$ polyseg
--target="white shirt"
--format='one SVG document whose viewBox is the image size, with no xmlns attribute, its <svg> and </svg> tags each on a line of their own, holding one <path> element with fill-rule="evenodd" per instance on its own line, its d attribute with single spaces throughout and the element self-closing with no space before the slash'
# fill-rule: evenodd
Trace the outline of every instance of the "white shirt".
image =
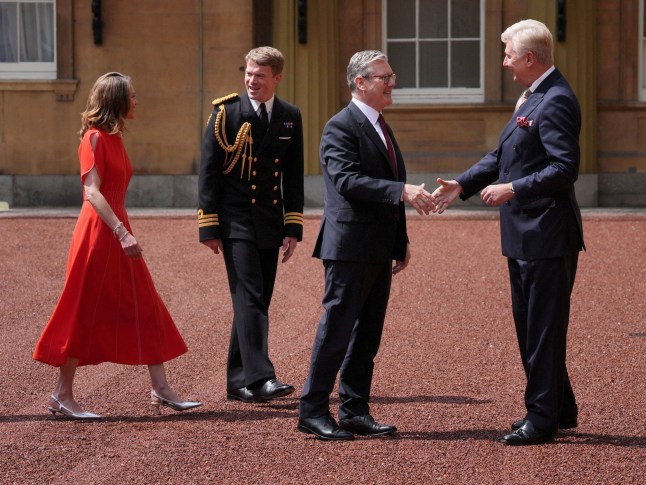
<svg viewBox="0 0 646 485">
<path fill-rule="evenodd" d="M 385 137 L 378 120 L 380 113 L 373 108 L 358 99 L 353 97 L 352 100 L 371 123 L 375 128 L 387 149 L 387 143 Z"/>
<path fill-rule="evenodd" d="M 269 100 L 264 102 L 267 112 L 268 118 L 268 122 L 270 122 L 273 109 L 273 107 L 275 96 L 272 96 Z M 260 106 L 261 102 L 250 98 L 250 101 L 254 110 L 260 118 Z"/>
</svg>

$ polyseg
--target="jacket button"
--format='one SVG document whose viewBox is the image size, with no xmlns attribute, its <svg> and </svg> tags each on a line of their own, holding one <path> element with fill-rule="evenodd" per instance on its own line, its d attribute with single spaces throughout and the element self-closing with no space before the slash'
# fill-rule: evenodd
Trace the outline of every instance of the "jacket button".
<svg viewBox="0 0 646 485">
<path fill-rule="evenodd" d="M 274 186 L 273 189 L 275 191 L 279 190 L 278 189 L 278 186 Z"/>
<path fill-rule="evenodd" d="M 252 185 L 251 188 L 252 190 L 256 190 L 257 186 L 256 188 L 256 185 Z"/>
<path fill-rule="evenodd" d="M 279 162 L 279 159 L 275 159 L 274 162 L 276 164 L 280 163 Z"/>
<path fill-rule="evenodd" d="M 251 204 L 256 204 L 256 199 L 251 199 Z"/>
<path fill-rule="evenodd" d="M 254 163 L 257 162 L 257 157 L 254 157 L 253 161 Z"/>
<path fill-rule="evenodd" d="M 275 206 L 278 202 L 278 200 L 273 200 L 272 202 Z"/>
<path fill-rule="evenodd" d="M 279 172 L 275 171 L 277 172 L 274 172 L 274 176 L 277 177 L 279 176 Z"/>
<path fill-rule="evenodd" d="M 252 171 L 252 176 L 256 176 L 256 171 Z"/>
</svg>

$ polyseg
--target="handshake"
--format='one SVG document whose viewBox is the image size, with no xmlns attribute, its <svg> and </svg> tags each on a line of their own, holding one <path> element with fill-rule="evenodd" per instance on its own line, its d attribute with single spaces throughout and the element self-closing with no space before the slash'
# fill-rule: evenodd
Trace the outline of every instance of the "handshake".
<svg viewBox="0 0 646 485">
<path fill-rule="evenodd" d="M 462 192 L 462 186 L 455 180 L 446 181 L 438 177 L 437 182 L 439 185 L 431 194 L 424 188 L 425 184 L 417 185 L 405 184 L 402 196 L 404 202 L 408 203 L 421 215 L 427 215 L 432 212 L 441 214 L 457 199 Z M 498 206 L 507 201 L 515 196 L 511 183 L 490 185 L 484 188 L 481 193 L 481 197 L 484 203 L 491 206 Z"/>
</svg>

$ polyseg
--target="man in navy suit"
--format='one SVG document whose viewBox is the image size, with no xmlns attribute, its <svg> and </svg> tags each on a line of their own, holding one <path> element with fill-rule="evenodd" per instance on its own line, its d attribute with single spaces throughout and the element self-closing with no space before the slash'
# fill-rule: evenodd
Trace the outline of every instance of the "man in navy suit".
<svg viewBox="0 0 646 485">
<path fill-rule="evenodd" d="M 381 111 L 392 102 L 391 95 L 396 79 L 385 55 L 378 51 L 363 51 L 353 55 L 347 69 L 347 80 L 352 96 L 350 104 L 329 120 L 324 129 L 320 146 L 320 155 L 325 187 L 324 212 L 313 256 L 323 259 L 325 272 L 324 313 L 319 323 L 312 351 L 310 371 L 301 397 L 298 430 L 326 440 L 350 440 L 355 434 L 372 435 L 392 434 L 397 430 L 394 426 L 377 423 L 369 413 L 369 400 L 375 357 L 378 351 L 389 297 L 392 275 L 402 271 L 410 262 L 404 202 L 410 203 L 420 214 L 428 214 L 434 206 L 423 184 L 419 186 L 406 184 L 406 173 L 402 156 L 393 134 L 384 121 Z M 330 414 L 329 397 L 339 372 L 340 420 L 339 425 Z"/>
<path fill-rule="evenodd" d="M 227 399 L 248 403 L 269 401 L 292 393 L 295 388 L 278 380 L 268 352 L 268 314 L 276 276 L 279 251 L 282 245 L 282 262 L 286 262 L 292 255 L 302 237 L 303 223 L 304 183 L 303 131 L 300 109 L 275 96 L 275 89 L 282 79 L 284 60 L 282 53 L 274 48 L 266 46 L 253 49 L 245 56 L 245 94 L 233 93 L 213 101 L 214 108 L 204 134 L 201 157 L 198 193 L 199 202 L 198 219 L 200 242 L 217 254 L 223 253 L 229 283 L 234 313 L 227 366 Z"/>
<path fill-rule="evenodd" d="M 464 173 L 449 181 L 438 179 L 439 186 L 433 194 L 440 213 L 458 197 L 464 200 L 481 191 L 482 200 L 488 205 L 500 207 L 500 224 L 503 255 L 507 257 L 511 284 L 513 313 L 521 358 L 527 380 L 525 394 L 526 416 L 512 424 L 512 432 L 500 440 L 507 445 L 528 445 L 550 441 L 558 430 L 577 427 L 577 406 L 566 367 L 566 346 L 571 294 L 575 279 L 579 251 L 584 247 L 580 211 L 575 197 L 574 184 L 578 177 L 580 152 L 578 140 L 581 126 L 580 108 L 576 97 L 566 80 L 553 64 L 553 43 L 551 33 L 544 24 L 534 20 L 524 20 L 509 27 L 500 37 L 506 48 L 503 66 L 511 70 L 515 81 L 526 87 L 510 120 L 503 130 L 497 147 Z"/>
</svg>

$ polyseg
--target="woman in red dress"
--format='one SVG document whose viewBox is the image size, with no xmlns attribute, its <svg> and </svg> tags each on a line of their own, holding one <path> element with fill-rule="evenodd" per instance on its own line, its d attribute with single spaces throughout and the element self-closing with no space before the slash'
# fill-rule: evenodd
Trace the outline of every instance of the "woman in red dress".
<svg viewBox="0 0 646 485">
<path fill-rule="evenodd" d="M 163 363 L 186 352 L 187 348 L 166 308 L 156 290 L 142 255 L 142 249 L 133 235 L 124 204 L 127 187 L 132 174 L 132 168 L 121 139 L 126 119 L 133 119 L 137 102 L 131 79 L 123 74 L 112 72 L 99 77 L 90 92 L 86 109 L 82 116 L 81 143 L 78 151 L 81 168 L 81 178 L 84 188 L 84 200 L 73 235 L 68 261 L 66 281 L 59 301 L 36 346 L 33 358 L 59 368 L 59 377 L 48 407 L 51 412 L 77 419 L 97 419 L 99 415 L 84 410 L 73 398 L 73 380 L 78 366 L 110 362 L 134 365 L 148 365 L 151 381 L 151 402 L 159 408 L 160 404 L 179 411 L 197 407 L 202 403 L 183 401 L 168 384 Z"/>
</svg>

